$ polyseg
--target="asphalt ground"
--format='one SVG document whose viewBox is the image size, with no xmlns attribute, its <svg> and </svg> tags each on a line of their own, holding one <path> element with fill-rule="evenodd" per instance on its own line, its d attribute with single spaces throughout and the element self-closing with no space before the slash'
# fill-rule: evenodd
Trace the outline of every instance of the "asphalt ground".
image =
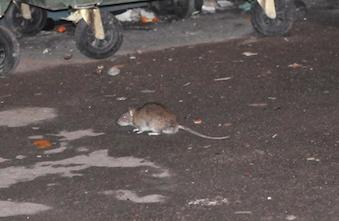
<svg viewBox="0 0 339 221">
<path fill-rule="evenodd" d="M 225 220 L 276 221 L 283 220 L 318 221 L 337 221 L 339 216 L 339 180 L 338 127 L 339 33 L 338 16 L 329 13 L 313 12 L 307 20 L 298 22 L 287 37 L 262 38 L 254 34 L 225 42 L 173 47 L 158 51 L 119 56 L 113 60 L 64 65 L 23 72 L 0 80 L 0 132 L 1 136 L 0 161 L 0 218 L 4 220 L 70 220 Z M 115 123 L 116 119 L 130 107 L 138 106 L 151 101 L 161 102 L 177 115 L 180 123 L 203 133 L 216 136 L 229 135 L 230 139 L 219 141 L 203 139 L 182 131 L 174 135 L 149 136 L 145 134 L 133 134 L 132 128 L 120 127 Z M 120 68 L 120 75 L 111 76 L 106 73 L 113 66 Z"/>
</svg>

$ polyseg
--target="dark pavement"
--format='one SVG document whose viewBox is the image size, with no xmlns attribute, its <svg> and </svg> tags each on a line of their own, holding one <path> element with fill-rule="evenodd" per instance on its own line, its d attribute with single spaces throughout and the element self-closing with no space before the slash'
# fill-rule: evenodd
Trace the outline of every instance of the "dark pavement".
<svg viewBox="0 0 339 221">
<path fill-rule="evenodd" d="M 74 221 L 111 220 L 180 220 L 275 221 L 286 220 L 309 221 L 337 221 L 339 216 L 339 111 L 339 61 L 339 15 L 313 11 L 308 20 L 297 23 L 288 37 L 261 38 L 256 35 L 214 44 L 195 45 L 152 52 L 119 57 L 116 61 L 99 61 L 94 63 L 62 66 L 12 76 L 0 80 L 0 132 L 1 136 L 0 165 L 0 220 Z M 161 102 L 176 113 L 181 123 L 206 134 L 215 136 L 230 135 L 231 139 L 220 141 L 206 140 L 182 131 L 175 135 L 150 136 L 132 134 L 131 129 L 118 126 L 114 121 L 130 107 L 141 105 L 149 101 Z M 107 70 L 116 64 L 122 72 L 115 77 L 107 75 Z M 99 65 L 105 67 L 101 74 L 96 72 Z M 244 52 L 258 53 L 252 56 L 244 56 Z M 202 124 L 193 124 L 201 118 Z"/>
</svg>

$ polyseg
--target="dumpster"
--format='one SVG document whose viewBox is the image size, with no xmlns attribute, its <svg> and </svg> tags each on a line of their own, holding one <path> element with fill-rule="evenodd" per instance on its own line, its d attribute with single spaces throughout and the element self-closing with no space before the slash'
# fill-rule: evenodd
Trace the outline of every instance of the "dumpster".
<svg viewBox="0 0 339 221">
<path fill-rule="evenodd" d="M 73 21 L 76 25 L 74 39 L 75 37 L 76 46 L 82 54 L 90 58 L 101 59 L 109 57 L 119 50 L 123 40 L 122 29 L 121 25 L 114 15 L 107 11 L 101 9 L 105 6 L 120 6 L 124 4 L 130 4 L 144 2 L 156 2 L 163 7 L 172 7 L 177 14 L 182 17 L 187 16 L 202 5 L 200 0 L 98 0 L 0 0 L 0 75 L 3 76 L 11 72 L 18 63 L 20 55 L 20 50 L 18 42 L 16 38 L 28 35 L 33 35 L 39 32 L 46 24 L 47 14 L 46 10 L 54 11 L 61 10 L 69 10 L 70 14 L 67 19 Z M 295 6 L 293 0 L 257 0 L 252 10 L 252 14 L 251 19 L 254 29 L 260 33 L 267 36 L 284 35 L 290 30 L 294 21 Z"/>
</svg>

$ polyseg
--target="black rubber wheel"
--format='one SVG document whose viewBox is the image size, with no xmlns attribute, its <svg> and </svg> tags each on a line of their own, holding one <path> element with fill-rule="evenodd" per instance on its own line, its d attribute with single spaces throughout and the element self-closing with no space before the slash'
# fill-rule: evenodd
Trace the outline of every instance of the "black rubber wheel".
<svg viewBox="0 0 339 221">
<path fill-rule="evenodd" d="M 205 1 L 201 0 L 195 0 L 195 10 L 200 11 L 202 10 L 203 2 Z"/>
<path fill-rule="evenodd" d="M 4 17 L 4 23 L 7 27 L 13 31 L 13 33 L 17 35 L 17 37 L 27 36 L 31 36 L 36 34 L 40 32 L 44 27 L 47 21 L 47 14 L 46 10 L 43 9 L 38 7 L 32 6 L 30 6 L 31 11 L 32 19 L 26 20 L 28 19 L 23 18 L 20 9 L 16 4 L 12 3 L 8 9 Z"/>
<path fill-rule="evenodd" d="M 107 12 L 102 11 L 101 13 L 102 21 L 105 33 L 105 39 L 101 40 L 96 38 L 91 26 L 86 23 L 83 19 L 77 24 L 75 31 L 75 37 L 76 45 L 80 52 L 86 56 L 92 58 L 97 59 L 101 59 L 109 57 L 119 50 L 123 40 L 122 29 L 120 22 L 111 14 Z"/>
<path fill-rule="evenodd" d="M 195 0 L 172 0 L 173 7 L 175 15 L 176 15 L 181 18 L 185 18 L 191 16 L 194 11 L 195 11 Z"/>
<path fill-rule="evenodd" d="M 295 11 L 296 13 L 295 5 L 293 0 L 275 0 L 275 4 L 277 17 L 275 19 L 271 19 L 267 17 L 264 11 L 258 3 L 257 1 L 253 7 L 251 13 L 252 14 L 251 19 L 252 24 L 254 28 L 257 32 L 266 36 L 282 36 L 287 34 L 290 30 L 295 20 Z"/>
<path fill-rule="evenodd" d="M 301 0 L 295 0 L 294 3 L 295 3 L 296 11 L 296 20 L 301 20 L 306 17 L 307 13 L 307 7 L 305 3 Z"/>
<path fill-rule="evenodd" d="M 0 26 L 0 77 L 3 77 L 7 75 L 12 71 L 14 70 L 18 63 L 19 62 L 20 50 L 19 44 L 15 36 L 10 30 L 3 26 Z"/>
</svg>

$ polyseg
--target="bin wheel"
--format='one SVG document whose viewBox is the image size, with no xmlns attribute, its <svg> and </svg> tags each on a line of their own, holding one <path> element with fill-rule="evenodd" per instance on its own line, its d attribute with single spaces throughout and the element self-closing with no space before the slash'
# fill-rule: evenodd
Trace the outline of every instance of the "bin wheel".
<svg viewBox="0 0 339 221">
<path fill-rule="evenodd" d="M 275 0 L 275 4 L 277 17 L 275 19 L 271 19 L 267 16 L 264 11 L 261 7 L 257 1 L 252 8 L 251 15 L 252 13 L 251 20 L 252 24 L 254 28 L 257 32 L 266 36 L 282 36 L 287 34 L 290 30 L 295 20 L 295 5 L 293 0 Z"/>
<path fill-rule="evenodd" d="M 20 49 L 19 44 L 14 34 L 8 29 L 3 26 L 0 26 L 0 77 L 3 77 L 9 74 L 10 72 L 14 70 L 17 65 L 19 61 Z"/>
<path fill-rule="evenodd" d="M 195 10 L 200 11 L 202 10 L 203 2 L 203 0 L 195 0 Z"/>
<path fill-rule="evenodd" d="M 24 18 L 23 17 L 17 5 L 13 3 L 14 4 L 11 4 L 4 17 L 4 23 L 8 28 L 12 30 L 17 37 L 27 36 L 31 36 L 36 34 L 40 32 L 44 27 L 47 21 L 47 13 L 44 9 L 30 5 L 32 19 L 28 20 Z"/>
<path fill-rule="evenodd" d="M 120 22 L 111 14 L 107 12 L 101 11 L 101 16 L 104 29 L 105 33 L 105 39 L 101 40 L 96 38 L 91 26 L 86 23 L 83 19 L 79 21 L 76 27 L 75 32 L 75 37 L 76 45 L 80 52 L 86 56 L 90 58 L 101 59 L 109 57 L 119 50 L 123 40 L 122 29 Z"/>
<path fill-rule="evenodd" d="M 173 7 L 175 15 L 176 15 L 181 18 L 185 18 L 191 16 L 194 11 L 195 11 L 195 0 L 172 0 Z"/>
</svg>

